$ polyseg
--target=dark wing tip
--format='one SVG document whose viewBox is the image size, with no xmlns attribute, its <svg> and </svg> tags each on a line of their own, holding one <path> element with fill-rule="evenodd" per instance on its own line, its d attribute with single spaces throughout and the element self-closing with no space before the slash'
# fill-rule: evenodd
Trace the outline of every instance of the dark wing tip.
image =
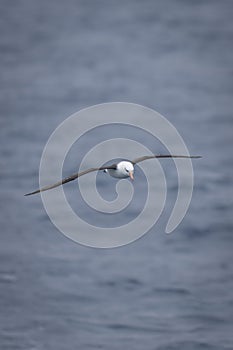
<svg viewBox="0 0 233 350">
<path fill-rule="evenodd" d="M 34 191 L 29 193 L 24 194 L 24 196 L 28 196 L 39 193 L 40 192 L 42 191 L 39 190 Z"/>
</svg>

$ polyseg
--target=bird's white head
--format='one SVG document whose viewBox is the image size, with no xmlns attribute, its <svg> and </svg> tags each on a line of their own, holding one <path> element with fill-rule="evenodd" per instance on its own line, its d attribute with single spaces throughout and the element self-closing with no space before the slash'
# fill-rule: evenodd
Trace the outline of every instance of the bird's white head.
<svg viewBox="0 0 233 350">
<path fill-rule="evenodd" d="M 132 163 L 128 161 L 122 161 L 117 164 L 117 169 L 121 172 L 124 177 L 130 177 L 131 180 L 135 179 L 134 178 L 134 167 Z"/>
</svg>

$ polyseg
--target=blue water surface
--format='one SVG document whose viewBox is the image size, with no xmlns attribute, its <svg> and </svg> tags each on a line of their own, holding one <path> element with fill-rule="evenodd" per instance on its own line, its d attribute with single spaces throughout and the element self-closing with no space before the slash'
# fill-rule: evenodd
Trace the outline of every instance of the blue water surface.
<svg viewBox="0 0 233 350">
<path fill-rule="evenodd" d="M 24 0 L 12 1 L 2 0 L 0 4 L 0 188 L 1 195 L 0 210 L 1 243 L 0 248 L 0 348 L 6 350 L 117 349 L 176 350 L 233 350 L 232 326 L 233 322 L 233 195 L 232 191 L 233 75 L 233 5 L 231 1 L 138 0 L 114 1 L 71 0 L 67 1 Z M 111 101 L 135 102 L 157 110 L 171 121 L 183 137 L 191 153 L 203 155 L 203 159 L 194 163 L 195 184 L 192 202 L 185 219 L 171 236 L 164 234 L 165 225 L 176 197 L 177 179 L 174 163 L 165 164 L 168 181 L 168 195 L 165 213 L 159 222 L 147 235 L 130 245 L 110 250 L 86 248 L 75 243 L 58 232 L 47 216 L 39 196 L 27 197 L 22 196 L 37 187 L 39 163 L 43 148 L 52 131 L 69 115 L 85 107 Z M 67 161 L 67 171 L 75 169 L 80 159 L 77 153 L 77 160 L 72 156 Z M 100 176 L 99 183 L 100 192 L 115 182 Z M 86 137 L 86 145 L 95 144 L 95 133 Z M 71 183 L 66 190 L 72 194 L 73 188 Z"/>
</svg>

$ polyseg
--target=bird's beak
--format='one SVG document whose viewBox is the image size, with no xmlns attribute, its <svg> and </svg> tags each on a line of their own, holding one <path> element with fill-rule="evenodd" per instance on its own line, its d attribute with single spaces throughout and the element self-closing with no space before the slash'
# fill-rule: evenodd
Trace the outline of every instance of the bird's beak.
<svg viewBox="0 0 233 350">
<path fill-rule="evenodd" d="M 130 170 L 129 175 L 130 179 L 133 180 L 134 180 L 133 172 L 131 171 Z"/>
</svg>

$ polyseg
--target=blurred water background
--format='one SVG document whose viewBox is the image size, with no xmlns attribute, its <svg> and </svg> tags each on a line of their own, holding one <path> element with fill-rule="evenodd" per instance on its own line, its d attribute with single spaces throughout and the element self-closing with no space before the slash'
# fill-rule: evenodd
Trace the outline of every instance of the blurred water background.
<svg viewBox="0 0 233 350">
<path fill-rule="evenodd" d="M 82 349 L 216 350 L 233 348 L 233 222 L 232 218 L 233 198 L 232 192 L 233 80 L 233 1 L 204 0 L 200 1 L 168 0 L 164 1 L 62 0 L 22 0 L 14 1 L 0 0 L 0 192 L 0 221 L 1 233 L 0 258 L 0 348 L 5 350 Z M 174 164 L 167 165 L 169 191 L 165 215 L 149 233 L 134 243 L 122 248 L 108 250 L 87 248 L 74 243 L 58 232 L 47 217 L 39 196 L 27 198 L 23 194 L 37 187 L 39 162 L 43 148 L 52 131 L 68 116 L 84 107 L 110 101 L 134 102 L 153 108 L 168 118 L 181 133 L 191 153 L 202 154 L 204 159 L 194 163 L 195 185 L 192 202 L 187 215 L 176 231 L 170 237 L 163 233 L 177 190 L 177 178 Z M 74 159 L 75 152 L 67 163 L 67 172 L 76 167 L 80 158 Z M 85 141 L 86 147 L 95 142 L 95 134 L 89 134 Z M 105 185 L 105 181 L 99 181 L 100 191 Z M 106 179 L 109 188 L 112 179 Z M 72 184 L 67 191 L 73 191 Z"/>
</svg>

